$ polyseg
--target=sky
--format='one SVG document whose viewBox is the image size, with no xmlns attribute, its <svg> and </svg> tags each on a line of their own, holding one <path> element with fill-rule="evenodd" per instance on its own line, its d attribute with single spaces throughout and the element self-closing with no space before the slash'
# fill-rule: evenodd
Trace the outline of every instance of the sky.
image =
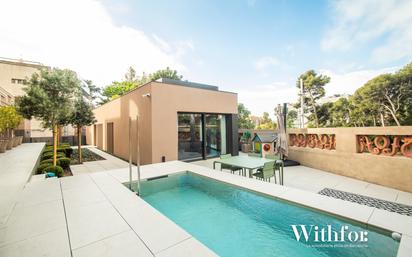
<svg viewBox="0 0 412 257">
<path fill-rule="evenodd" d="M 277 104 L 297 101 L 296 79 L 302 73 L 311 69 L 331 77 L 331 81 L 326 87 L 326 95 L 341 94 L 351 94 L 368 80 L 381 73 L 394 72 L 412 60 L 412 0 L 349 0 L 345 1 L 231 0 L 222 1 L 218 0 L 99 0 L 0 0 L 0 57 L 15 58 L 41 62 L 46 65 L 75 70 L 81 78 L 93 80 L 96 85 L 103 87 L 114 81 L 122 80 L 129 66 L 133 66 L 139 74 L 143 72 L 149 73 L 167 67 L 177 70 L 186 80 L 219 86 L 220 90 L 237 92 L 239 100 L 255 115 L 261 115 L 265 111 L 273 115 L 273 109 Z"/>
</svg>

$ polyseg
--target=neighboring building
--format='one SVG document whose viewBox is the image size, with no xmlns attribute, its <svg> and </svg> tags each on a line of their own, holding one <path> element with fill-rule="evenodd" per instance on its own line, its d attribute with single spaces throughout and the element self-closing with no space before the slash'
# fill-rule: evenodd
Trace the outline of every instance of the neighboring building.
<svg viewBox="0 0 412 257">
<path fill-rule="evenodd" d="M 219 91 L 217 87 L 208 85 L 167 79 L 163 79 L 159 81 L 147 83 L 114 100 L 96 108 L 94 112 L 98 123 L 87 128 L 87 143 L 94 145 L 101 149 L 124 159 L 129 159 L 129 116 L 131 120 L 131 141 L 133 161 L 136 161 L 136 117 L 139 113 L 140 153 L 141 164 L 146 164 L 174 160 L 195 160 L 216 157 L 220 154 L 230 153 L 234 156 L 238 154 L 237 96 L 235 93 Z"/>
<path fill-rule="evenodd" d="M 0 105 L 10 105 L 14 104 L 16 98 L 25 94 L 23 89 L 28 80 L 34 73 L 39 71 L 42 68 L 49 68 L 49 67 L 37 62 L 4 58 L 0 58 Z M 24 142 L 52 142 L 52 131 L 43 128 L 40 121 L 35 119 L 30 120 L 23 120 L 19 127 L 15 130 L 15 134 L 24 137 Z M 61 141 L 73 143 L 76 139 L 75 135 L 75 131 L 71 126 L 67 126 L 61 129 Z"/>
<path fill-rule="evenodd" d="M 0 106 L 4 106 L 13 105 L 14 103 L 14 96 L 6 90 L 0 86 Z"/>
<path fill-rule="evenodd" d="M 23 90 L 28 78 L 30 78 L 33 73 L 37 72 L 44 67 L 41 63 L 4 58 L 0 58 L 0 94 L 2 105 L 6 104 L 9 105 L 14 104 L 15 98 L 26 94 Z M 30 141 L 30 138 L 38 136 L 42 137 L 46 135 L 49 136 L 50 132 L 44 131 L 40 125 L 40 122 L 33 119 L 31 120 L 24 120 L 15 131 L 16 135 L 24 136 L 24 142 Z"/>
</svg>

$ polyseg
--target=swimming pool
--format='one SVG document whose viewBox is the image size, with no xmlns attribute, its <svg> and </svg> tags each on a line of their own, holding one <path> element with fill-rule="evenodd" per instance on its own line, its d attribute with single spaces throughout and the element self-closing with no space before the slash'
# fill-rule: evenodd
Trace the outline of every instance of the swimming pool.
<svg viewBox="0 0 412 257">
<path fill-rule="evenodd" d="M 306 208 L 275 199 L 191 173 L 187 172 L 141 183 L 141 197 L 159 211 L 191 234 L 197 239 L 221 256 L 302 256 L 306 257 L 317 256 L 383 256 L 387 257 L 396 256 L 399 244 L 390 237 L 386 232 L 367 229 L 360 224 L 354 223 Z M 342 236 L 342 226 L 345 233 Z M 322 238 L 322 227 L 324 230 Z"/>
</svg>

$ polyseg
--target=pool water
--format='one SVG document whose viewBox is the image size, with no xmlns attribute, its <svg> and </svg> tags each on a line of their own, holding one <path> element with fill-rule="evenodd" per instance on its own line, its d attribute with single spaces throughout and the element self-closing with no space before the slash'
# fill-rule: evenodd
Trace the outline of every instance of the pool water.
<svg viewBox="0 0 412 257">
<path fill-rule="evenodd" d="M 220 256 L 234 256 L 238 257 L 267 256 L 309 257 L 314 256 L 360 256 L 387 257 L 396 256 L 399 243 L 395 241 L 386 233 L 374 231 L 353 223 L 325 214 L 268 197 L 188 172 L 141 183 L 141 192 L 142 198 L 166 216 L 184 229 Z M 306 242 L 302 237 L 298 243 L 291 225 L 315 225 L 319 227 L 325 227 L 330 224 L 334 230 L 340 231 L 341 226 L 348 225 L 348 231 L 367 231 L 367 242 L 316 242 L 313 236 Z"/>
</svg>

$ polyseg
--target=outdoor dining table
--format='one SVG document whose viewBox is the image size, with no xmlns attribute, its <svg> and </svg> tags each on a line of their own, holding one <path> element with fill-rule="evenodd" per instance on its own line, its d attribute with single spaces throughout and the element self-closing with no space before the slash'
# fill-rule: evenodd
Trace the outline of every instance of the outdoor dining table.
<svg viewBox="0 0 412 257">
<path fill-rule="evenodd" d="M 259 157 L 243 156 L 231 156 L 233 157 L 222 159 L 218 159 L 213 162 L 213 169 L 215 169 L 215 165 L 216 163 L 225 164 L 241 168 L 248 171 L 249 173 L 249 177 L 252 178 L 252 171 L 259 168 L 262 168 L 266 162 L 270 162 L 275 160 L 271 159 L 263 158 Z M 280 184 L 283 185 L 283 161 L 281 160 L 277 160 L 277 162 L 281 162 L 280 173 Z"/>
</svg>

